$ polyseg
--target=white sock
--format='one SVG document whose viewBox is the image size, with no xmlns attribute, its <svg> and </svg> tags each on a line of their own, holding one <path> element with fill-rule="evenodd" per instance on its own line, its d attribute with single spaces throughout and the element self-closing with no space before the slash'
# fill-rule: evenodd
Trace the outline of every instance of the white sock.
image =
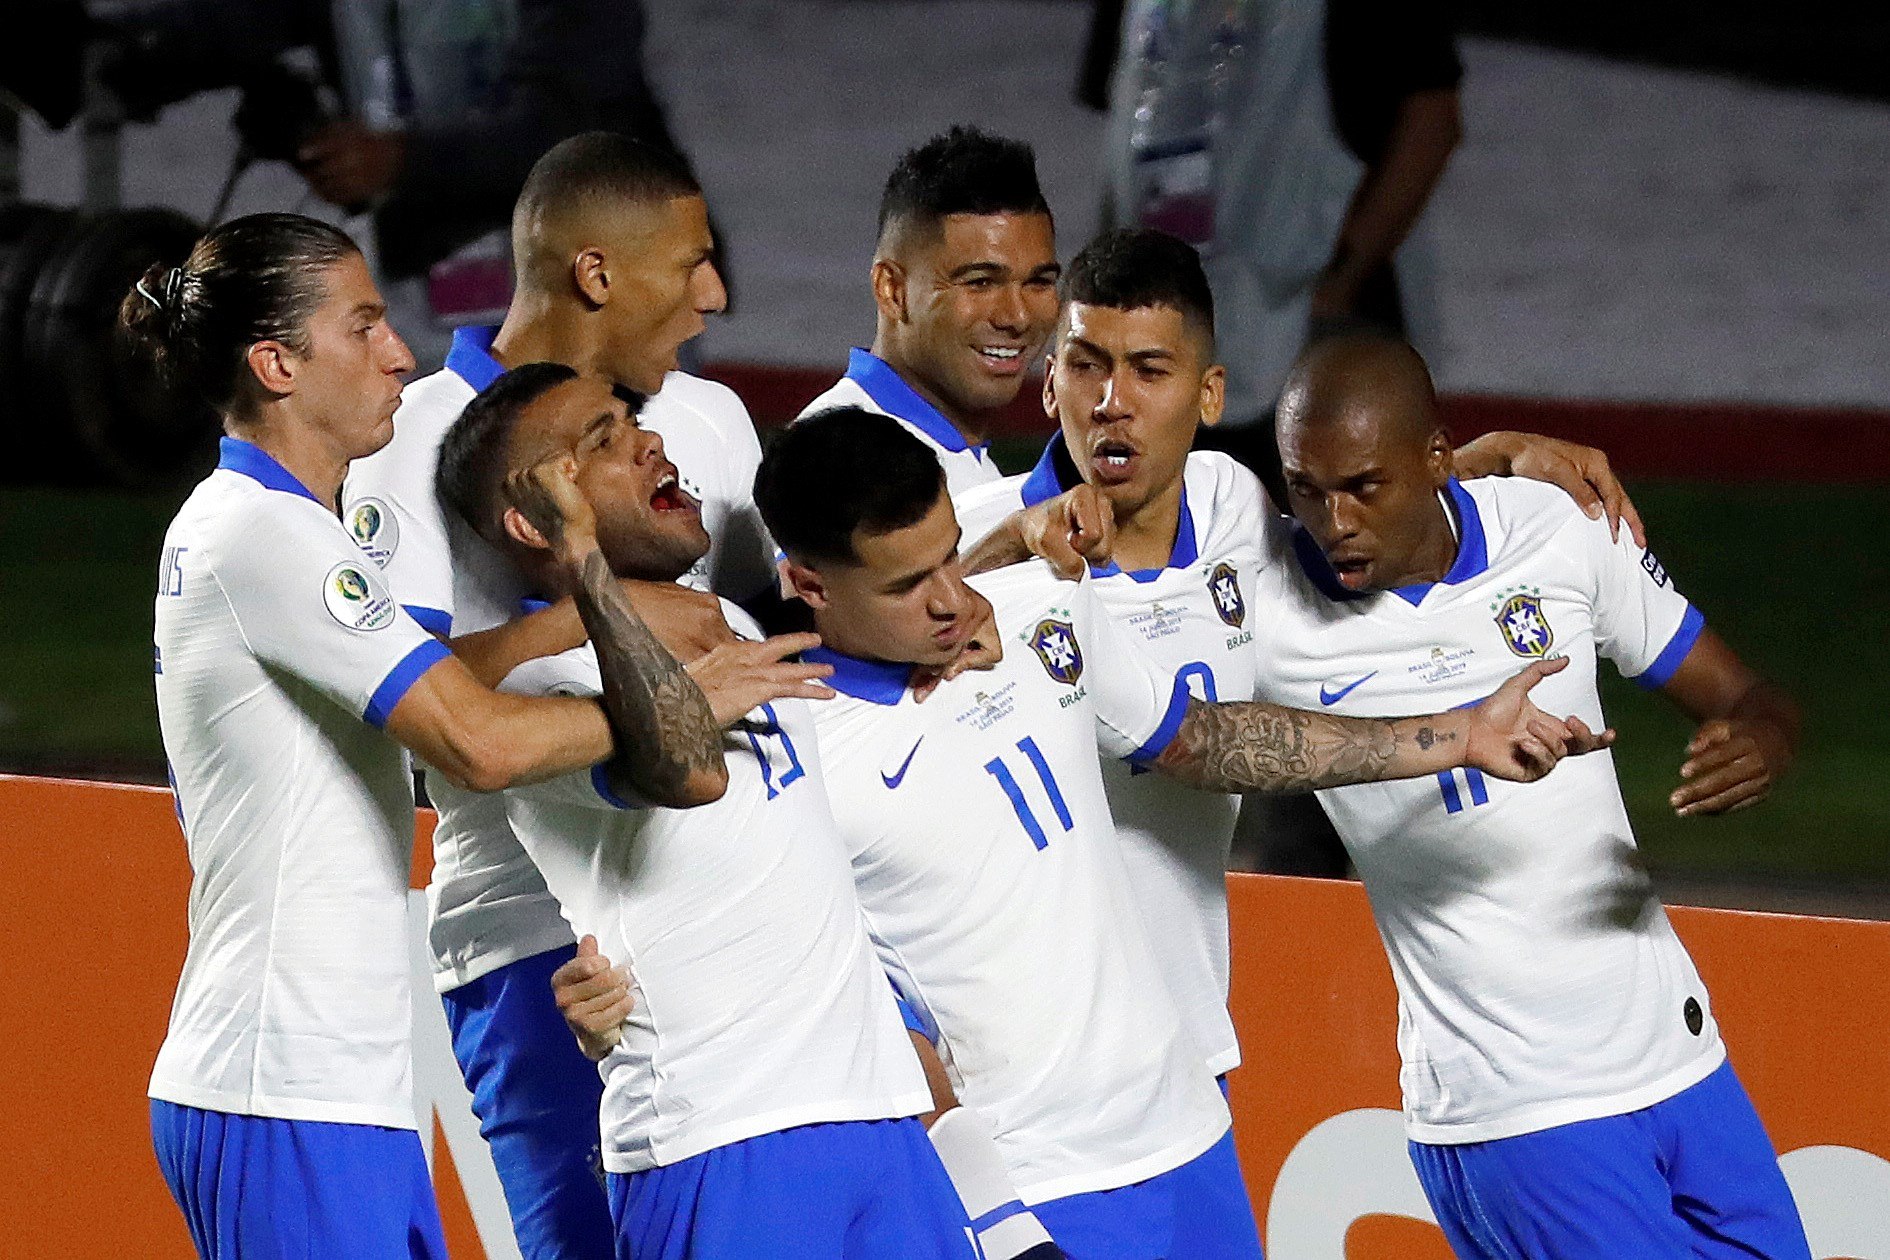
<svg viewBox="0 0 1890 1260">
<path fill-rule="evenodd" d="M 1001 1161 L 992 1124 L 976 1110 L 959 1105 L 943 1114 L 931 1127 L 928 1134 L 965 1207 L 986 1260 L 1010 1260 L 1026 1250 L 1052 1240 L 1040 1221 L 1023 1203 Z"/>
</svg>

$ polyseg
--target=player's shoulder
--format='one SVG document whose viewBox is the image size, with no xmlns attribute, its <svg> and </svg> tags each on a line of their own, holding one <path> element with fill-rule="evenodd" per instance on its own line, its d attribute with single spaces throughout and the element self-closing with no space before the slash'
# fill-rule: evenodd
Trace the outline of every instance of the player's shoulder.
<svg viewBox="0 0 1890 1260">
<path fill-rule="evenodd" d="M 758 641 L 767 637 L 766 633 L 752 615 L 738 605 L 725 598 L 717 597 L 725 621 L 733 632 L 741 638 Z"/>
<path fill-rule="evenodd" d="M 1518 477 L 1486 477 L 1458 483 L 1475 505 L 1492 562 L 1502 557 L 1528 557 L 1559 544 L 1584 545 L 1607 535 L 1607 522 L 1590 519 L 1567 493 L 1551 484 Z"/>
<path fill-rule="evenodd" d="M 1232 553 L 1253 550 L 1266 551 L 1265 536 L 1271 522 L 1277 518 L 1277 512 L 1255 473 L 1221 451 L 1190 451 L 1183 472 L 1189 510 L 1194 519 L 1199 554 L 1206 559 L 1224 558 Z"/>
<path fill-rule="evenodd" d="M 843 406 L 857 406 L 876 413 L 885 414 L 883 410 L 873 399 L 866 389 L 851 377 L 843 375 L 804 407 L 795 419 L 805 419 L 819 412 Z"/>
<path fill-rule="evenodd" d="M 442 370 L 404 386 L 393 420 L 394 435 L 384 447 L 351 463 L 343 495 L 350 499 L 402 469 L 423 470 L 429 482 L 439 449 L 447 431 L 476 394 L 471 385 L 450 370 Z"/>
<path fill-rule="evenodd" d="M 1023 487 L 1028 478 L 1026 474 L 1019 474 L 964 489 L 953 495 L 953 506 L 967 546 L 983 538 L 1005 519 L 1023 506 Z"/>
<path fill-rule="evenodd" d="M 1259 479 L 1253 472 L 1224 452 L 1209 450 L 1189 451 L 1184 467 L 1184 483 L 1192 492 L 1198 489 L 1206 494 L 1216 507 L 1254 511 L 1272 511 L 1272 505 Z"/>
<path fill-rule="evenodd" d="M 593 647 L 587 642 L 567 651 L 526 661 L 515 667 L 500 684 L 499 690 L 515 694 L 532 696 L 555 695 L 594 695 L 602 692 L 601 675 Z"/>
<path fill-rule="evenodd" d="M 752 440 L 754 431 L 749 411 L 738 394 L 725 384 L 679 371 L 672 371 L 666 375 L 658 392 L 650 397 L 643 413 L 645 418 L 687 415 L 699 420 L 726 438 L 745 436 Z"/>
</svg>

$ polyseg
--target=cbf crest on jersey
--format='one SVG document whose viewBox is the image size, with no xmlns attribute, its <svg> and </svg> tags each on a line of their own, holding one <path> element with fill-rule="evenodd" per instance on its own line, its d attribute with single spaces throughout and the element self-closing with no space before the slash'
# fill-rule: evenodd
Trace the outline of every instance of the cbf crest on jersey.
<svg viewBox="0 0 1890 1260">
<path fill-rule="evenodd" d="M 379 499 L 365 498 L 356 503 L 347 514 L 347 527 L 359 546 L 379 566 L 383 568 L 398 547 L 399 535 L 397 519 Z"/>
<path fill-rule="evenodd" d="M 1519 656 L 1535 659 L 1545 657 L 1554 641 L 1553 632 L 1545 616 L 1539 593 L 1516 593 L 1500 605 L 1495 619 L 1509 649 Z"/>
<path fill-rule="evenodd" d="M 1029 638 L 1028 643 L 1053 679 L 1066 685 L 1075 685 L 1081 677 L 1084 661 L 1071 623 L 1047 618 L 1039 623 Z"/>
<path fill-rule="evenodd" d="M 1208 579 L 1208 588 L 1217 613 L 1223 622 L 1231 627 L 1238 628 L 1244 623 L 1245 611 L 1244 599 L 1240 591 L 1237 571 L 1231 563 L 1221 562 L 1210 572 Z"/>
</svg>

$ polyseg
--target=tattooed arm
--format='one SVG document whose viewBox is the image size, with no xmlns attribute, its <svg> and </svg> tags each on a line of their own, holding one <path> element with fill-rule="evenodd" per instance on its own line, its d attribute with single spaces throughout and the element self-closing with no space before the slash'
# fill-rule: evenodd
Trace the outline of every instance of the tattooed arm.
<svg viewBox="0 0 1890 1260">
<path fill-rule="evenodd" d="M 728 785 L 721 729 L 702 690 L 640 618 L 596 542 L 594 515 L 574 480 L 575 460 L 567 452 L 507 477 L 506 496 L 544 540 L 572 582 L 575 605 L 597 656 L 603 687 L 602 701 L 616 748 L 605 770 L 613 786 L 658 806 L 686 807 L 718 800 Z"/>
<path fill-rule="evenodd" d="M 1214 704 L 1192 700 L 1174 739 L 1153 763 L 1154 767 L 1192 786 L 1214 791 L 1292 793 L 1380 780 L 1420 777 L 1468 765 L 1500 777 L 1527 782 L 1545 776 L 1563 756 L 1593 751 L 1612 743 L 1613 731 L 1593 734 L 1579 718 L 1555 719 L 1536 708 L 1526 695 L 1538 680 L 1567 666 L 1566 659 L 1529 665 L 1480 706 L 1433 716 L 1396 719 L 1358 719 L 1296 710 L 1262 702 Z"/>
</svg>

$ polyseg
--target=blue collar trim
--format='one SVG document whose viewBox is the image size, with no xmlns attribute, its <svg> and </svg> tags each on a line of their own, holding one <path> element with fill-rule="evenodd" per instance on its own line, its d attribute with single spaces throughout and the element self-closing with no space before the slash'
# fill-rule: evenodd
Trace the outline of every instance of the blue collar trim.
<svg viewBox="0 0 1890 1260">
<path fill-rule="evenodd" d="M 970 451 L 981 460 L 985 459 L 989 444 L 971 444 L 948 419 L 911 387 L 890 365 L 864 349 L 852 348 L 845 376 L 858 384 L 881 409 L 919 429 L 944 450 L 955 453 Z"/>
<path fill-rule="evenodd" d="M 1026 477 L 1020 491 L 1023 506 L 1033 507 L 1080 483 L 1080 477 L 1067 451 L 1062 435 L 1058 433 L 1051 438 L 1038 462 Z M 1199 557 L 1197 536 L 1184 481 L 1180 498 L 1177 533 L 1166 568 L 1126 571 L 1132 580 L 1142 583 L 1152 582 L 1168 569 L 1186 568 L 1196 563 Z M 1105 566 L 1091 566 L 1092 574 L 1099 577 L 1113 576 L 1125 572 L 1112 562 Z"/>
<path fill-rule="evenodd" d="M 1456 478 L 1447 483 L 1446 491 L 1457 514 L 1460 533 L 1455 561 L 1440 582 L 1444 585 L 1458 585 L 1488 570 L 1487 538 L 1475 500 Z M 1296 524 L 1293 533 L 1294 552 L 1303 571 L 1325 595 L 1336 600 L 1353 600 L 1366 597 L 1377 592 L 1353 592 L 1342 585 L 1318 546 L 1304 529 Z M 1390 589 L 1390 593 L 1417 607 L 1437 583 L 1418 583 Z"/>
<path fill-rule="evenodd" d="M 906 692 L 914 667 L 909 664 L 898 664 L 854 657 L 819 646 L 801 653 L 801 660 L 812 663 L 830 665 L 835 672 L 828 678 L 820 681 L 840 692 L 875 704 L 896 705 Z"/>
<path fill-rule="evenodd" d="M 491 347 L 499 328 L 490 326 L 462 326 L 454 331 L 451 348 L 445 360 L 445 367 L 463 379 L 478 392 L 482 392 L 507 371 L 491 354 Z"/>
<path fill-rule="evenodd" d="M 296 477 L 259 446 L 236 438 L 226 436 L 220 439 L 218 468 L 230 470 L 249 477 L 269 489 L 299 495 L 327 509 Z"/>
</svg>

